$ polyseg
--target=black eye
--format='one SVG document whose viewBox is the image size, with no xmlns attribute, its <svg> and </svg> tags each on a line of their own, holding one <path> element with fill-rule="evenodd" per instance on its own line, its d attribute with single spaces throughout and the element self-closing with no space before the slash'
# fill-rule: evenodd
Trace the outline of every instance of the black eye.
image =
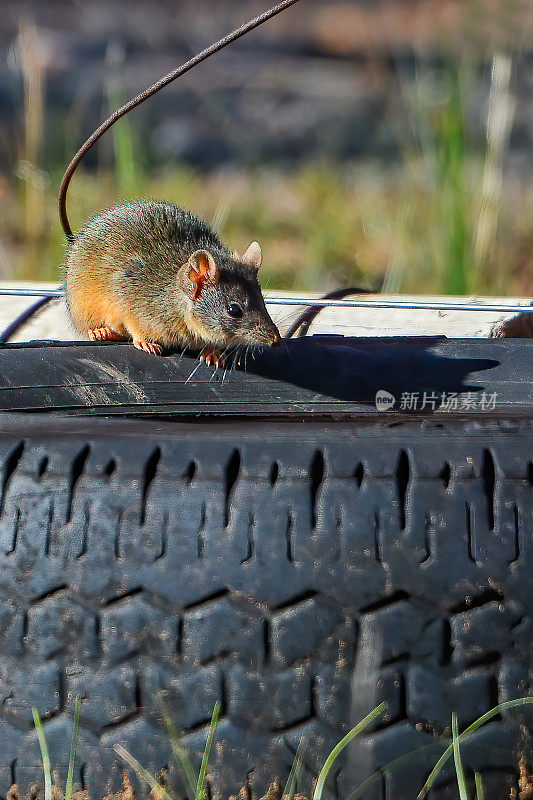
<svg viewBox="0 0 533 800">
<path fill-rule="evenodd" d="M 241 318 L 243 315 L 243 310 L 241 306 L 235 303 L 233 303 L 228 306 L 227 311 L 230 316 L 234 318 Z"/>
</svg>

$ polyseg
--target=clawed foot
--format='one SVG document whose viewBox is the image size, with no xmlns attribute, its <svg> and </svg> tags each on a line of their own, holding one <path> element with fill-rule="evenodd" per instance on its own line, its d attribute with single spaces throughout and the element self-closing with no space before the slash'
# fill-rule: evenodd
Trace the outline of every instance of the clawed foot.
<svg viewBox="0 0 533 800">
<path fill-rule="evenodd" d="M 203 350 L 199 357 L 206 365 L 211 366 L 217 368 L 224 366 L 224 358 L 223 353 L 219 350 L 215 348 L 208 348 Z"/>
<path fill-rule="evenodd" d="M 103 326 L 90 330 L 88 333 L 89 338 L 94 341 L 103 341 L 107 340 L 124 341 L 129 337 L 122 336 L 107 326 Z M 152 355 L 161 356 L 163 352 L 163 347 L 155 342 L 134 339 L 133 342 L 134 346 L 139 349 Z"/>
<path fill-rule="evenodd" d="M 104 326 L 90 330 L 89 329 L 88 335 L 91 340 L 96 341 L 114 340 L 117 341 L 124 340 L 124 338 L 110 328 L 111 327 Z"/>
<path fill-rule="evenodd" d="M 154 342 L 147 341 L 143 340 L 132 340 L 135 347 L 148 353 L 153 355 L 160 356 L 163 354 L 163 350 L 162 346 Z"/>
</svg>

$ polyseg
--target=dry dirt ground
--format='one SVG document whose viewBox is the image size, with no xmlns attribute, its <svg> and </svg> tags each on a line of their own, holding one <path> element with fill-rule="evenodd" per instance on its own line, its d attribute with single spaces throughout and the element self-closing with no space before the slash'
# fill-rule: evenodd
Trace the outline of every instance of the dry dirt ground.
<svg viewBox="0 0 533 800">
<path fill-rule="evenodd" d="M 533 800 L 533 774 L 528 768 L 524 760 L 519 763 L 519 782 L 518 791 L 512 788 L 509 800 Z M 137 800 L 135 792 L 127 774 L 125 772 L 123 782 L 123 790 L 114 794 L 107 795 L 103 800 Z M 281 786 L 276 779 L 270 786 L 266 794 L 258 800 L 286 800 L 287 796 L 283 795 Z M 249 784 L 243 786 L 237 795 L 230 796 L 229 800 L 256 800 Z M 7 793 L 6 800 L 25 800 L 19 796 L 18 788 L 15 783 Z M 165 800 L 169 795 L 152 790 L 149 794 L 150 800 Z M 78 791 L 73 794 L 72 800 L 90 800 L 87 791 Z M 55 784 L 52 790 L 52 800 L 64 800 L 64 795 Z M 28 800 L 40 800 L 38 787 L 34 786 Z M 297 793 L 293 800 L 309 800 L 306 796 Z"/>
<path fill-rule="evenodd" d="M 136 795 L 127 773 L 124 773 L 123 784 L 123 790 L 117 793 L 108 795 L 102 800 L 136 800 Z M 278 781 L 274 779 L 267 792 L 260 800 L 282 800 L 283 796 L 282 788 Z M 247 782 L 241 789 L 237 795 L 230 796 L 229 800 L 257 800 L 252 790 L 251 783 Z M 6 800 L 23 800 L 19 794 L 18 787 L 15 783 L 7 793 Z M 163 800 L 170 797 L 163 792 L 152 790 L 148 796 L 153 800 Z M 52 789 L 52 800 L 64 800 L 64 796 L 58 786 L 54 785 Z M 83 791 L 73 793 L 72 800 L 89 800 L 88 792 Z M 28 800 L 40 800 L 38 787 L 34 785 Z M 296 794 L 293 800 L 309 800 L 304 795 Z M 209 798 L 213 793 L 209 792 Z"/>
</svg>

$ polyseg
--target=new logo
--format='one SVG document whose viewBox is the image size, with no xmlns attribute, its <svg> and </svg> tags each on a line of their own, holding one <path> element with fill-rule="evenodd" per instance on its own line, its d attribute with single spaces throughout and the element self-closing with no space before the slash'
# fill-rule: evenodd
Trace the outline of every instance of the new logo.
<svg viewBox="0 0 533 800">
<path fill-rule="evenodd" d="M 386 411 L 391 410 L 394 406 L 396 399 L 393 395 L 385 390 L 381 390 L 383 389 L 377 391 L 375 398 L 375 406 L 378 411 Z"/>
</svg>

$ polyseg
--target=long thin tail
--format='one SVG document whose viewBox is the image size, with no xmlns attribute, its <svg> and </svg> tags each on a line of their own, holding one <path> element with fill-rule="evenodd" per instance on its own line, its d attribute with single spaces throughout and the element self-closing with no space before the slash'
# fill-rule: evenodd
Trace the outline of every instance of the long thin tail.
<svg viewBox="0 0 533 800">
<path fill-rule="evenodd" d="M 289 328 L 285 334 L 285 339 L 292 338 L 298 333 L 297 339 L 306 335 L 312 322 L 325 306 L 312 306 L 304 310 L 296 319 Z M 321 300 L 330 300 L 342 299 L 348 295 L 369 294 L 376 293 L 377 290 L 358 287 L 343 287 L 332 291 L 322 296 Z"/>
<path fill-rule="evenodd" d="M 178 68 L 171 72 L 117 110 L 105 121 L 92 134 L 78 151 L 68 166 L 61 183 L 58 198 L 59 213 L 61 224 L 67 239 L 72 242 L 74 236 L 68 218 L 66 204 L 68 187 L 76 169 L 89 150 L 112 125 L 123 116 L 176 79 L 206 59 L 292 5 L 299 0 L 284 0 L 272 8 L 239 27 L 212 45 L 202 51 Z"/>
</svg>

